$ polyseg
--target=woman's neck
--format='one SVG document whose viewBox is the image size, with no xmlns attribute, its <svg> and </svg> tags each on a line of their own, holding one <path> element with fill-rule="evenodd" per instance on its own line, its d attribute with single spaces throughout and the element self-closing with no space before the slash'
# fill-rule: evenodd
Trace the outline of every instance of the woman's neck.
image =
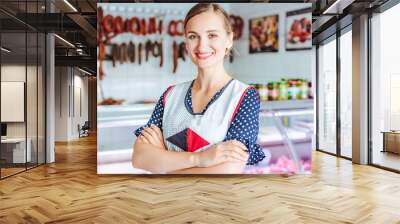
<svg viewBox="0 0 400 224">
<path fill-rule="evenodd" d="M 231 78 L 227 73 L 224 68 L 223 66 L 214 66 L 216 67 L 212 67 L 203 69 L 199 68 L 197 77 L 192 87 L 198 91 L 203 92 L 214 91 L 215 89 L 219 89 L 227 83 Z"/>
</svg>

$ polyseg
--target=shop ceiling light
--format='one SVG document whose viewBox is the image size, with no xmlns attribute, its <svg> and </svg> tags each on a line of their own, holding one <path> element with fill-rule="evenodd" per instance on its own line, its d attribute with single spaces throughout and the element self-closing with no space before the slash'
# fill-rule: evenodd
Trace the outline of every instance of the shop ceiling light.
<svg viewBox="0 0 400 224">
<path fill-rule="evenodd" d="M 65 39 L 60 36 L 56 34 L 53 35 L 68 45 L 74 48 L 75 48 L 75 45 L 74 45 Z"/>
<path fill-rule="evenodd" d="M 73 11 L 78 12 L 78 10 L 69 2 L 67 1 L 69 0 L 64 0 L 64 1 Z"/>
<path fill-rule="evenodd" d="M 0 48 L 2 52 L 3 51 L 7 53 L 10 53 L 12 51 L 6 48 L 2 47 Z"/>
</svg>

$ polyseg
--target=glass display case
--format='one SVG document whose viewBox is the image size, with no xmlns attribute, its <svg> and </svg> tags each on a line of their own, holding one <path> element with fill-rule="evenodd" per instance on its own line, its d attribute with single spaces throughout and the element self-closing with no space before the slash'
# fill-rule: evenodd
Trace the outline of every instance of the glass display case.
<svg viewBox="0 0 400 224">
<path fill-rule="evenodd" d="M 247 166 L 244 173 L 309 173 L 311 169 L 311 141 L 313 133 L 313 100 L 288 100 L 284 101 L 271 101 L 261 102 L 258 141 L 264 152 L 267 157 L 257 165 Z M 143 170 L 133 168 L 131 164 L 132 152 L 132 148 L 136 138 L 133 131 L 141 126 L 146 124 L 150 117 L 155 104 L 136 104 L 134 105 L 104 106 L 98 106 L 98 138 L 103 140 L 98 142 L 98 172 L 103 173 L 143 173 Z"/>
<path fill-rule="evenodd" d="M 311 173 L 311 162 L 312 140 L 314 124 L 313 117 L 314 112 L 313 105 L 313 100 L 300 100 L 292 101 L 271 102 L 266 102 L 262 103 L 260 113 L 260 125 L 258 138 L 258 142 L 266 155 L 265 159 L 255 166 L 247 166 L 245 173 L 273 174 L 294 173 L 302 174 Z"/>
</svg>

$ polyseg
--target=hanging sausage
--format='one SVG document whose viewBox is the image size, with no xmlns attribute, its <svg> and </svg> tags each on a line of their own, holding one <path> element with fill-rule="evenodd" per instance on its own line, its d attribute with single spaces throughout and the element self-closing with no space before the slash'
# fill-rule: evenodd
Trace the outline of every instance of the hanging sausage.
<svg viewBox="0 0 400 224">
<path fill-rule="evenodd" d="M 182 58 L 183 62 L 184 61 L 186 60 L 186 56 L 187 52 L 186 47 L 184 42 L 183 41 L 180 45 L 179 43 L 178 58 Z"/>
<path fill-rule="evenodd" d="M 143 18 L 134 17 L 125 19 L 120 16 L 104 15 L 103 10 L 99 6 L 98 15 L 98 29 L 101 33 L 101 37 L 105 37 L 108 41 L 114 37 L 122 33 L 128 32 L 137 35 L 149 35 L 157 33 L 162 34 L 163 32 L 163 20 L 155 17 Z M 184 30 L 183 26 L 184 24 L 183 20 L 172 20 L 169 24 L 167 32 L 172 36 L 181 36 L 184 34 Z"/>
<path fill-rule="evenodd" d="M 104 43 L 100 42 L 99 45 L 99 49 L 98 60 L 104 60 L 105 58 L 105 47 Z"/>
<path fill-rule="evenodd" d="M 111 54 L 112 64 L 114 68 L 116 64 L 116 62 L 118 59 L 119 52 L 119 48 L 117 44 L 112 44 L 111 49 Z"/>
<path fill-rule="evenodd" d="M 145 44 L 145 59 L 147 63 L 149 55 L 150 51 L 151 53 L 153 52 L 153 48 L 154 46 L 152 42 L 153 41 L 147 40 Z"/>
<path fill-rule="evenodd" d="M 176 28 L 175 29 L 177 37 L 178 36 L 183 36 L 184 34 L 184 22 L 183 20 L 180 20 L 176 21 L 176 26 L 175 24 Z"/>
<path fill-rule="evenodd" d="M 235 40 L 239 39 L 241 38 L 244 24 L 243 20 L 240 16 L 230 15 L 230 23 L 232 24 L 234 37 L 232 38 Z"/>
<path fill-rule="evenodd" d="M 163 21 L 161 18 L 158 25 L 158 31 L 160 35 L 163 31 Z"/>
<path fill-rule="evenodd" d="M 183 20 L 179 20 L 175 21 L 176 20 L 171 20 L 169 23 L 168 27 L 168 31 L 167 31 L 169 35 L 173 37 L 174 36 L 183 36 L 184 34 L 184 22 Z"/>
<path fill-rule="evenodd" d="M 107 36 L 110 34 L 112 34 L 114 32 L 113 29 L 113 16 L 109 15 L 108 15 L 104 17 L 102 21 L 102 26 L 104 29 L 106 37 Z"/>
<path fill-rule="evenodd" d="M 136 35 L 140 35 L 141 31 L 140 24 L 140 20 L 136 17 L 132 17 L 129 21 L 128 19 L 127 26 L 127 31 L 132 33 Z"/>
<path fill-rule="evenodd" d="M 157 32 L 156 27 L 156 19 L 155 17 L 151 17 L 149 20 L 148 30 L 148 34 L 153 34 Z"/>
<path fill-rule="evenodd" d="M 103 65 L 103 61 L 100 61 L 99 70 L 99 79 L 102 80 L 103 80 L 105 75 L 104 72 Z"/>
<path fill-rule="evenodd" d="M 171 36 L 174 36 L 175 34 L 175 29 L 174 31 L 175 27 L 175 23 L 174 21 L 170 21 L 168 25 L 167 33 Z"/>
<path fill-rule="evenodd" d="M 152 55 L 155 57 L 160 57 L 160 67 L 162 67 L 163 63 L 163 55 L 162 44 L 162 40 L 160 40 L 160 42 L 155 41 L 153 45 L 152 51 Z"/>
<path fill-rule="evenodd" d="M 142 60 L 142 55 L 143 47 L 142 43 L 139 43 L 138 48 L 138 60 L 139 66 L 141 64 Z"/>
<path fill-rule="evenodd" d="M 177 69 L 178 63 L 178 58 L 179 52 L 178 54 L 179 49 L 178 49 L 179 47 L 176 42 L 175 40 L 173 43 L 173 73 L 175 73 Z"/>
<path fill-rule="evenodd" d="M 160 54 L 160 67 L 164 66 L 163 65 L 163 60 L 164 62 L 163 55 L 163 43 L 162 39 L 161 39 L 158 45 L 158 47 Z"/>
<path fill-rule="evenodd" d="M 130 41 L 128 46 L 128 50 L 129 60 L 132 64 L 133 63 L 135 62 L 135 46 L 132 41 Z"/>
<path fill-rule="evenodd" d="M 105 58 L 105 47 L 104 43 L 100 42 L 99 45 L 99 52 L 98 56 L 99 66 L 99 76 L 100 80 L 102 80 L 104 76 L 103 66 L 103 62 Z"/>
<path fill-rule="evenodd" d="M 121 46 L 121 59 L 123 62 L 124 63 L 129 61 L 128 46 L 126 43 L 123 43 Z"/>
<path fill-rule="evenodd" d="M 124 32 L 124 24 L 125 24 L 121 16 L 118 16 L 114 18 L 113 22 L 114 30 L 115 34 L 119 34 Z"/>
<path fill-rule="evenodd" d="M 146 20 L 145 19 L 141 19 L 140 24 L 140 31 L 141 29 L 140 33 L 142 36 L 143 34 L 143 36 L 147 34 L 146 24 Z"/>
<path fill-rule="evenodd" d="M 180 58 L 184 61 L 186 61 L 186 57 L 188 53 L 186 47 L 185 43 L 183 42 L 182 41 L 179 45 L 175 40 L 173 43 L 172 51 L 173 49 L 173 73 L 175 73 L 177 69 L 178 65 L 178 59 Z"/>
</svg>

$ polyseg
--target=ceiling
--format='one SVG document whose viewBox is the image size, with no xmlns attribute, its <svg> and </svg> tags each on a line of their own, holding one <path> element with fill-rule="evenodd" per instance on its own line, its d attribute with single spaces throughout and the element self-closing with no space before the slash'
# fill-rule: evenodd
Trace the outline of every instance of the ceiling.
<svg viewBox="0 0 400 224">
<path fill-rule="evenodd" d="M 44 45 L 38 44 L 35 38 L 37 33 L 50 32 L 56 33 L 61 38 L 55 37 L 55 43 L 56 65 L 71 65 L 71 61 L 75 62 L 74 66 L 78 66 L 89 71 L 93 74 L 96 74 L 96 15 L 96 0 L 28 0 L 0 0 L 0 26 L 2 33 L 2 45 L 13 50 L 7 54 L 6 60 L 15 62 L 20 61 L 24 61 L 26 55 L 30 58 L 36 55 L 39 46 L 39 51 Z M 61 39 L 67 40 L 70 44 L 68 44 Z M 26 31 L 28 35 L 23 35 Z M 71 44 L 76 45 L 73 48 Z M 6 57 L 3 57 L 3 62 Z"/>
<path fill-rule="evenodd" d="M 318 43 L 335 33 L 337 29 L 341 29 L 351 24 L 353 18 L 358 16 L 369 11 L 372 12 L 390 0 L 317 0 L 313 2 L 313 22 L 312 26 L 313 34 L 313 44 Z"/>
<path fill-rule="evenodd" d="M 96 48 L 96 29 L 97 19 L 96 6 L 97 2 L 166 2 L 159 0 L 134 0 L 130 1 L 108 0 L 26 0 L 0 0 L 0 27 L 2 31 L 2 45 L 13 49 L 15 56 L 26 54 L 25 49 L 25 35 L 20 34 L 31 31 L 48 32 L 53 32 L 74 45 L 74 47 L 59 38 L 55 38 L 56 54 L 56 63 L 59 65 L 72 65 L 81 66 L 86 68 L 94 73 L 96 72 L 96 59 L 97 55 Z M 338 21 L 350 16 L 351 23 L 351 17 L 380 6 L 389 0 L 336 0 L 338 4 L 333 0 L 253 0 L 249 2 L 290 3 L 312 3 L 313 17 L 313 43 L 335 31 L 329 31 Z M 36 46 L 36 41 L 31 42 L 34 37 L 28 34 L 27 38 L 28 46 L 27 50 L 28 54 L 35 52 Z M 324 13 L 330 7 L 329 13 Z"/>
</svg>

